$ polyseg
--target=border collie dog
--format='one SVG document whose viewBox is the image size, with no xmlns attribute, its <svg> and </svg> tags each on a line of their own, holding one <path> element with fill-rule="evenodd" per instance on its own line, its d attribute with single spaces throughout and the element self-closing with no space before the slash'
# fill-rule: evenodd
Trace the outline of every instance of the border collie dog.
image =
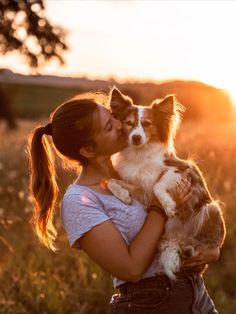
<svg viewBox="0 0 236 314">
<path fill-rule="evenodd" d="M 193 162 L 179 159 L 176 155 L 173 143 L 175 133 L 180 121 L 180 114 L 185 108 L 178 103 L 173 95 L 169 95 L 161 100 L 156 100 L 149 106 L 138 106 L 134 105 L 131 98 L 122 94 L 117 88 L 113 87 L 110 93 L 110 105 L 113 116 L 122 121 L 124 130 L 128 139 L 128 146 L 123 150 L 112 157 L 113 166 L 120 176 L 121 180 L 112 179 L 108 181 L 108 188 L 121 200 L 128 204 L 133 200 L 130 196 L 137 198 L 147 207 L 151 204 L 154 198 L 158 199 L 168 217 L 165 227 L 165 231 L 159 246 L 159 262 L 164 272 L 170 279 L 175 279 L 175 273 L 181 269 L 181 258 L 194 256 L 198 246 L 209 248 L 223 245 L 225 234 L 225 225 L 219 204 L 211 197 L 202 174 Z M 191 196 L 181 208 L 177 208 L 176 195 L 173 191 L 178 191 L 178 186 L 182 184 L 187 172 L 191 185 Z M 204 266 L 193 270 L 197 272 L 203 272 Z M 139 191 L 136 195 L 134 191 Z"/>
</svg>

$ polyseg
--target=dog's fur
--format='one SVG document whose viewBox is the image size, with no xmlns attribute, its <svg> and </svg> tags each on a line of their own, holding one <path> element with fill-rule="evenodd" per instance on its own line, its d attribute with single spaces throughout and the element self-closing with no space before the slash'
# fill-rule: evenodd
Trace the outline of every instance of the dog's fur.
<svg viewBox="0 0 236 314">
<path fill-rule="evenodd" d="M 213 247 L 222 245 L 225 237 L 225 225 L 219 204 L 213 200 L 208 190 L 204 179 L 200 171 L 193 162 L 182 160 L 176 157 L 173 142 L 176 130 L 180 121 L 180 114 L 184 109 L 182 105 L 178 104 L 173 95 L 169 95 L 162 100 L 156 100 L 148 107 L 134 105 L 131 98 L 123 95 L 115 86 L 110 93 L 110 106 L 114 117 L 122 121 L 128 137 L 128 147 L 114 156 L 113 164 L 123 182 L 113 179 L 108 182 L 109 189 L 124 202 L 128 203 L 132 200 L 127 193 L 126 188 L 133 194 L 129 184 L 140 187 L 139 193 L 134 196 L 147 206 L 151 204 L 155 196 L 159 200 L 168 217 L 163 238 L 160 244 L 160 256 L 159 260 L 169 278 L 175 279 L 174 273 L 180 270 L 181 264 L 181 258 L 194 256 L 197 246 Z M 192 197 L 181 208 L 177 208 L 178 186 L 184 183 L 183 178 L 186 174 L 191 180 Z M 201 272 L 202 268 L 194 271 Z"/>
</svg>

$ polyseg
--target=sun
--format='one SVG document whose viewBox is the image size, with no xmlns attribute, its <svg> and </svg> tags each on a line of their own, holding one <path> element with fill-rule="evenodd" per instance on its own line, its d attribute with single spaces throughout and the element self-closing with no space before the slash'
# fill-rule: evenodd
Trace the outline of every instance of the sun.
<svg viewBox="0 0 236 314">
<path fill-rule="evenodd" d="M 233 105 L 236 107 L 236 86 L 232 87 L 234 88 L 227 88 L 226 90 L 229 95 L 230 98 Z"/>
</svg>

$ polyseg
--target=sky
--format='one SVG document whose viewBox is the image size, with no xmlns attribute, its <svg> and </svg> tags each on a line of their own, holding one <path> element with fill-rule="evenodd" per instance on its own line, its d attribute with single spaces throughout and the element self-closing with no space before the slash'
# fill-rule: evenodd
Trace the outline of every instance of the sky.
<svg viewBox="0 0 236 314">
<path fill-rule="evenodd" d="M 77 0 L 45 0 L 46 16 L 55 24 L 65 27 L 68 32 L 67 40 L 70 50 L 65 54 L 66 66 L 59 66 L 56 62 L 52 62 L 41 71 L 42 74 L 54 74 L 64 76 L 86 76 L 92 78 L 107 78 L 114 77 L 121 81 L 126 79 L 151 80 L 161 81 L 174 79 L 197 80 L 222 88 L 229 90 L 236 100 L 236 81 L 234 77 L 236 70 L 236 42 L 235 38 L 236 22 L 235 14 L 236 10 L 236 1 L 192 0 L 179 1 L 141 0 L 137 1 L 133 0 L 120 1 L 104 0 L 89 1 Z M 22 58 L 15 55 L 0 58 L 0 67 L 8 67 L 15 71 L 27 74 L 31 72 Z"/>
</svg>

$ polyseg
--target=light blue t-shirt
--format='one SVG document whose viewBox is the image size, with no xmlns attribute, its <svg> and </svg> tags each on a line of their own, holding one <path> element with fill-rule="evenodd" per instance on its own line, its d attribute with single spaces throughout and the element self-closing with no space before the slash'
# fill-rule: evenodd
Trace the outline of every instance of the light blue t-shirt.
<svg viewBox="0 0 236 314">
<path fill-rule="evenodd" d="M 61 218 L 69 240 L 70 246 L 75 248 L 80 249 L 79 245 L 77 240 L 90 230 L 95 226 L 104 222 L 110 219 L 116 226 L 118 228 L 127 244 L 130 244 L 142 227 L 144 223 L 147 214 L 142 204 L 141 204 L 134 199 L 131 205 L 127 205 L 122 202 L 113 195 L 106 195 L 95 191 L 85 186 L 74 184 L 70 184 L 62 200 L 61 207 Z M 151 277 L 163 271 L 158 262 L 158 257 L 156 254 L 152 263 L 142 278 Z M 115 287 L 120 285 L 125 282 L 117 278 L 113 277 L 113 283 Z"/>
</svg>

